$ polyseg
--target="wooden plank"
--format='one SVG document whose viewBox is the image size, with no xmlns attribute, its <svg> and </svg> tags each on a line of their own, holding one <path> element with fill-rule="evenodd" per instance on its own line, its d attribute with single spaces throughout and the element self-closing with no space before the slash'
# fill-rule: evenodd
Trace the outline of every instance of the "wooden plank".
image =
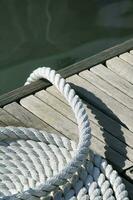
<svg viewBox="0 0 133 200">
<path fill-rule="evenodd" d="M 104 150 L 105 152 L 104 147 L 102 143 L 102 142 L 99 141 L 98 143 L 96 138 L 92 139 L 92 143 L 91 147 L 92 145 L 91 149 L 92 147 L 96 152 L 101 153 L 99 154 L 103 156 L 104 156 Z M 14 107 L 16 104 L 18 109 L 19 106 L 20 115 L 17 113 L 17 115 L 16 114 L 16 110 L 15 108 L 10 110 L 10 113 L 12 110 L 14 114 L 14 111 L 16 116 L 18 116 L 17 117 L 22 115 L 22 117 L 24 113 L 24 123 L 26 119 L 28 121 L 30 120 L 31 123 L 31 118 L 28 116 L 30 116 L 29 113 L 27 118 L 25 115 L 26 113 L 26 116 L 28 111 L 25 113 L 24 111 L 26 110 L 18 105 L 19 104 L 14 103 L 10 105 L 10 109 L 12 105 Z M 118 157 L 118 154 L 114 152 L 114 151 L 110 149 L 111 151 L 111 155 L 109 159 L 113 162 L 114 160 L 112 157 L 112 155 L 116 157 L 117 155 Z M 130 183 L 124 179 L 126 182 L 125 181 L 128 190 L 129 190 L 131 186 L 130 187 Z M 34 125 L 38 127 L 38 120 L 36 124 L 35 122 L 36 125 Z M 99 152 L 98 148 L 95 147 L 99 147 L 100 151 L 101 152 Z M 43 126 L 39 127 L 43 129 Z M 8 108 L 9 111 L 9 107 L 4 107 L 7 108 Z M 122 157 L 121 157 L 122 159 L 124 158 Z M 118 166 L 117 168 L 119 168 Z M 22 121 L 22 118 L 21 119 Z"/>
<path fill-rule="evenodd" d="M 121 54 L 132 49 L 133 45 L 133 39 L 131 39 L 127 41 L 117 45 L 113 47 L 103 51 L 95 55 L 85 59 L 77 63 L 75 63 L 63 69 L 58 71 L 64 78 L 65 76 L 65 78 L 80 72 L 97 64 L 102 63 L 108 59 L 109 59 L 119 54 Z M 10 103 L 14 101 L 17 101 L 24 97 L 28 96 L 28 95 L 36 92 L 49 86 L 50 84 L 46 81 L 42 81 L 40 80 L 30 85 L 21 87 L 10 92 L 2 95 L 0 97 L 0 107 L 1 107 Z"/>
<path fill-rule="evenodd" d="M 15 102 L 12 103 L 7 105 L 3 108 L 9 113 L 14 116 L 20 121 L 25 125 L 23 126 L 35 128 L 41 130 L 45 130 L 45 131 L 54 133 L 59 134 L 59 132 L 58 132 L 53 128 L 49 125 L 43 121 L 27 110 L 17 103 Z"/>
<path fill-rule="evenodd" d="M 92 137 L 91 142 L 91 148 L 93 151 L 107 159 L 113 166 L 114 169 L 118 170 L 118 172 L 122 172 L 124 168 L 126 168 L 128 166 L 132 167 L 132 162 L 130 162 L 127 158 L 125 161 L 125 157 L 124 157 L 117 152 L 112 149 L 108 146 L 106 146 L 103 142 L 98 139 L 94 137 Z M 130 179 L 130 176 L 128 177 L 129 174 L 126 176 Z M 122 164 L 125 164 L 125 167 L 123 167 L 124 165 Z M 105 150 L 108 149 L 107 151 Z"/>
<path fill-rule="evenodd" d="M 93 122 L 94 121 L 90 121 L 92 129 L 92 134 L 100 140 L 105 143 L 109 146 L 116 151 L 117 151 L 124 156 L 129 158 L 132 162 L 133 160 L 133 149 L 129 147 L 124 143 L 119 140 L 111 135 L 111 134 L 106 131 L 101 129 L 102 128 Z M 47 92 L 48 91 L 41 91 L 35 94 L 35 96 L 36 96 L 44 102 L 50 106 L 58 112 L 62 114 L 62 115 L 66 117 L 75 123 L 76 123 L 74 116 L 71 111 L 68 105 L 66 105 L 66 104 L 55 97 Z M 89 119 L 91 120 L 91 118 Z M 133 140 L 133 137 L 132 138 Z"/>
<path fill-rule="evenodd" d="M 117 74 L 122 77 L 126 80 L 132 83 L 133 85 L 133 67 L 128 63 L 121 59 L 117 57 L 114 57 L 114 58 L 107 60 L 106 63 L 107 67 L 113 71 Z"/>
<path fill-rule="evenodd" d="M 51 94 L 63 102 L 68 105 L 68 103 L 62 94 L 57 90 L 55 86 L 51 86 L 46 89 L 46 91 L 49 91 L 47 92 Z"/>
<path fill-rule="evenodd" d="M 85 106 L 90 120 L 92 121 L 100 127 L 100 128 L 105 130 L 113 135 L 121 141 L 125 143 L 132 148 L 133 144 L 132 146 L 133 137 L 133 133 L 131 132 L 126 128 L 122 126 L 116 121 L 109 117 L 99 110 L 87 102 L 83 101 L 85 102 L 84 106 Z M 56 98 L 65 103 L 68 107 L 68 109 L 70 109 L 68 105 L 66 100 L 65 99 L 58 91 L 54 86 L 50 86 L 52 87 L 47 88 L 47 91 L 51 94 L 55 96 Z M 64 107 L 64 104 L 63 105 Z"/>
<path fill-rule="evenodd" d="M 122 60 L 123 60 L 127 62 L 133 66 L 133 55 L 127 52 L 122 54 L 119 56 Z"/>
<path fill-rule="evenodd" d="M 29 121 L 30 120 L 31 122 L 31 118 L 29 117 L 30 115 L 28 114 L 29 116 L 27 117 L 26 118 L 25 113 L 27 116 L 27 113 L 28 112 L 29 113 L 28 111 L 26 112 L 25 111 L 24 113 L 25 109 L 21 107 L 21 106 L 15 103 L 12 104 L 11 103 L 9 107 L 6 107 L 4 108 L 8 108 L 8 109 L 11 113 L 11 111 L 12 110 L 13 114 L 15 111 L 15 115 L 16 117 L 23 115 L 22 116 L 24 115 L 24 122 L 25 120 Z M 92 142 L 91 148 L 101 155 L 104 156 L 105 156 L 105 148 L 102 142 L 101 141 L 97 142 L 98 141 L 95 137 L 94 139 L 93 137 Z M 113 162 L 115 161 L 114 156 L 115 158 L 119 157 L 119 154 L 114 151 L 109 147 L 110 151 L 108 152 L 111 152 L 111 155 L 108 153 L 109 158 L 108 159 Z M 10 108 L 13 106 L 13 107 L 15 106 L 17 105 L 17 109 L 18 107 L 20 108 L 18 109 L 17 110 L 20 111 L 20 115 L 19 115 L 17 111 L 17 115 L 16 116 L 16 109 L 14 108 L 12 109 L 10 110 L 9 109 Z M 126 182 L 127 189 L 129 190 L 131 186 L 129 182 L 128 181 L 124 179 Z M 121 162 L 122 164 L 122 159 L 124 159 L 124 158 L 120 156 L 121 158 Z M 38 120 L 36 124 L 35 126 L 38 126 Z M 117 169 L 119 169 L 119 166 L 118 168 L 115 162 L 115 167 L 116 165 Z M 22 121 L 22 118 L 21 119 Z M 32 125 L 32 122 L 31 123 Z"/>
<path fill-rule="evenodd" d="M 76 125 L 75 127 L 71 121 L 71 124 L 67 118 L 63 116 L 55 110 L 53 109 L 49 106 L 43 102 L 39 100 L 39 99 L 32 95 L 20 100 L 20 104 L 28 110 L 34 114 L 42 120 L 46 122 L 47 124 L 51 124 L 50 125 L 61 133 L 67 136 L 71 136 L 72 140 L 74 136 L 74 135 L 78 136 L 78 130 Z M 65 120 L 65 124 L 64 122 Z"/>
<path fill-rule="evenodd" d="M 23 86 L 16 89 L 0 96 L 0 107 L 2 107 L 12 102 L 17 101 L 24 97 L 26 97 L 26 96 L 38 91 L 41 89 L 45 88 L 51 85 L 50 84 L 48 81 L 44 80 L 40 80 L 38 81 L 37 81 L 29 85 Z"/>
<path fill-rule="evenodd" d="M 116 134 L 117 132 L 119 137 L 120 135 L 120 138 L 124 133 L 125 137 L 121 137 L 126 139 L 127 139 L 129 135 L 129 141 L 132 148 L 132 142 L 133 138 L 132 138 L 133 136 L 131 132 L 122 126 L 121 126 L 115 121 L 111 119 L 99 111 L 95 108 L 92 108 L 92 107 L 90 104 L 91 110 L 87 108 L 86 107 L 90 120 L 97 122 L 100 126 L 101 128 L 101 124 L 104 125 L 104 128 L 110 131 L 116 136 Z M 47 94 L 45 91 L 39 91 L 41 92 L 37 93 L 38 97 L 39 97 L 44 101 L 48 103 L 49 103 L 48 99 L 50 99 L 50 103 L 52 101 L 57 103 L 55 104 L 50 105 L 57 109 L 59 109 L 60 112 L 62 112 L 62 107 L 64 107 L 64 104 L 61 105 L 61 101 L 64 102 L 68 107 L 68 109 L 70 109 L 68 105 L 67 105 L 67 101 L 65 99 L 58 91 L 54 86 L 50 86 L 52 87 L 47 88 L 47 91 L 51 94 L 55 96 L 55 97 L 59 99 L 59 103 L 58 101 L 56 102 L 55 99 L 52 99 L 52 96 Z M 130 188 L 130 183 L 128 182 L 126 180 L 126 184 L 128 183 L 128 188 Z M 92 126 L 92 122 L 91 124 L 92 130 L 96 130 L 93 125 L 93 128 Z M 65 111 L 67 116 L 69 117 L 69 111 L 67 112 Z M 92 114 L 94 113 L 91 113 L 91 111 L 95 113 L 97 115 L 95 116 Z M 132 175 L 128 173 L 128 176 L 131 177 L 132 177 Z M 55 106 L 58 104 L 60 107 Z M 70 113 L 70 119 L 71 117 L 71 111 Z M 96 119 L 98 115 L 98 120 L 96 120 Z M 107 136 L 109 135 L 105 134 L 107 138 Z M 107 144 L 109 143 L 106 140 Z M 98 138 L 98 133 L 97 136 Z M 72 118 L 71 120 L 73 120 Z M 102 120 L 102 124 L 101 122 Z M 99 132 L 98 130 L 97 132 Z M 49 95 L 49 98 L 48 97 Z M 114 143 L 115 145 L 115 142 Z"/>
<path fill-rule="evenodd" d="M 75 123 L 65 117 L 61 114 L 57 112 L 51 107 L 47 105 L 43 102 L 37 98 L 33 96 L 29 96 L 21 100 L 21 104 L 35 114 L 40 118 L 45 121 L 47 121 L 51 124 L 52 122 L 52 126 L 56 127 L 56 130 L 63 133 L 63 134 L 72 139 L 76 140 L 78 135 L 77 132 L 77 127 Z M 107 156 L 111 162 L 115 163 L 115 165 L 119 171 L 122 171 L 122 169 L 125 169 L 132 166 L 132 162 L 127 159 L 123 156 L 109 147 L 105 147 L 105 144 L 101 141 L 95 137 L 93 135 L 92 143 L 92 147 L 95 151 L 99 152 L 104 155 L 105 155 L 105 151 Z M 107 152 L 104 148 L 108 148 L 108 150 Z M 119 159 L 119 162 L 116 161 Z M 31 103 L 32 100 L 32 105 Z"/>
<path fill-rule="evenodd" d="M 91 71 L 103 79 L 107 82 L 114 86 L 115 87 L 120 90 L 124 93 L 130 97 L 132 97 L 133 99 L 133 85 L 113 72 L 104 66 L 105 65 L 100 64 L 100 65 L 95 66 L 90 69 L 90 71 Z"/>
<path fill-rule="evenodd" d="M 7 126 L 7 125 L 0 121 L 0 127 L 3 127 Z"/>
<path fill-rule="evenodd" d="M 8 126 L 23 126 L 24 124 L 17 119 L 12 115 L 5 111 L 4 109 L 0 108 L 0 121 L 4 124 Z"/>
<path fill-rule="evenodd" d="M 123 124 L 125 124 L 125 126 L 129 128 L 129 130 L 133 131 L 133 125 L 132 121 L 133 117 L 133 112 L 123 105 L 121 104 L 110 96 L 109 96 L 105 93 L 93 85 L 89 82 L 82 78 L 77 75 L 75 75 L 67 79 L 70 81 L 75 89 L 79 92 L 82 97 L 96 107 L 101 110 L 109 116 L 110 116 L 117 121 L 118 121 Z"/>
<path fill-rule="evenodd" d="M 66 100 L 66 104 L 57 98 L 55 97 L 51 94 L 44 90 L 42 90 L 40 91 L 36 93 L 35 92 L 35 96 L 39 98 L 40 100 L 44 102 L 50 106 L 55 110 L 58 112 L 59 112 L 67 118 L 76 123 L 76 120 L 74 114 L 71 109 L 70 106 L 69 107 Z"/>
<path fill-rule="evenodd" d="M 122 92 L 116 88 L 114 87 L 110 84 L 102 79 L 98 76 L 92 72 L 87 70 L 86 70 L 82 72 L 78 75 L 80 76 L 88 81 L 104 92 L 107 93 L 107 94 L 115 99 L 130 109 L 132 109 L 133 111 L 133 99 L 129 97 Z"/>
</svg>

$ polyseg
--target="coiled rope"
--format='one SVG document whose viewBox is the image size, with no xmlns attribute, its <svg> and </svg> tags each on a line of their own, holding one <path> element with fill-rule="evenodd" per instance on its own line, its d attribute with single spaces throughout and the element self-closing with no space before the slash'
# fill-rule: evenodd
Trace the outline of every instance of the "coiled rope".
<svg viewBox="0 0 133 200">
<path fill-rule="evenodd" d="M 75 199 L 92 200 L 112 200 L 116 199 L 121 200 L 128 200 L 128 195 L 124 185 L 121 180 L 116 171 L 113 170 L 111 166 L 107 164 L 106 160 L 99 156 L 90 152 L 89 145 L 90 147 L 91 132 L 89 120 L 85 110 L 81 101 L 75 92 L 63 78 L 53 70 L 49 68 L 43 67 L 34 71 L 27 80 L 26 85 L 41 78 L 47 79 L 61 92 L 68 102 L 74 113 L 77 121 L 79 132 L 79 140 L 77 144 L 63 136 L 59 136 L 42 131 L 30 128 L 18 127 L 0 127 L 0 199 L 10 199 L 14 200 L 19 199 L 32 199 L 36 200 L 38 199 L 77 200 Z"/>
</svg>

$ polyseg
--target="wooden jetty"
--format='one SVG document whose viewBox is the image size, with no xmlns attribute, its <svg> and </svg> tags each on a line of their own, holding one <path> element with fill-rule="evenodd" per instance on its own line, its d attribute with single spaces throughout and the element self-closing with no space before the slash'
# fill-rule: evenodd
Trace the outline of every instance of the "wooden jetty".
<svg viewBox="0 0 133 200">
<path fill-rule="evenodd" d="M 107 159 L 119 173 L 123 179 L 124 183 L 125 183 L 131 199 L 133 199 L 133 39 L 132 39 L 121 44 L 67 67 L 59 71 L 59 72 L 71 85 L 76 91 L 82 99 L 84 103 L 90 119 L 92 130 L 92 142 L 91 147 L 93 150 Z M 32 127 L 59 134 L 63 134 L 68 137 L 74 140 L 78 137 L 77 132 L 76 122 L 71 110 L 70 109 L 65 100 L 58 92 L 48 81 L 40 80 L 28 86 L 24 86 L 1 96 L 0 97 L 0 126 L 19 126 Z"/>
</svg>

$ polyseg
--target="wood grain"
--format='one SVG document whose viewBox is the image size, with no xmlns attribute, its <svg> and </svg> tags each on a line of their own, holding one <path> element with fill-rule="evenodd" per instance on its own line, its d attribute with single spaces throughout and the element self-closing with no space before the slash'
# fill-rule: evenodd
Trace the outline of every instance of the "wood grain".
<svg viewBox="0 0 133 200">
<path fill-rule="evenodd" d="M 88 81 L 82 78 L 77 75 L 71 76 L 73 77 L 68 78 L 68 82 L 69 81 L 75 85 L 75 88 L 78 93 L 86 100 L 94 106 L 101 110 L 101 111 L 105 113 L 112 118 L 119 122 L 123 124 L 127 127 L 129 128 L 129 130 L 133 131 L 133 125 L 132 121 L 133 117 L 133 112 L 129 109 L 114 99 L 110 96 L 109 96 L 105 93 L 93 85 Z"/>
<path fill-rule="evenodd" d="M 85 106 L 90 120 L 94 122 L 96 124 L 102 129 L 102 128 L 113 135 L 121 141 L 125 143 L 132 148 L 133 144 L 132 146 L 133 137 L 133 133 L 126 128 L 124 127 L 116 121 L 111 118 L 90 104 L 86 101 L 84 101 L 84 106 Z M 52 86 L 48 88 L 47 91 L 58 99 L 66 104 L 68 108 L 68 113 L 70 109 L 65 99 L 54 86 Z M 71 113 L 70 111 L 70 115 L 71 117 Z M 41 95 L 42 94 L 38 93 L 39 94 Z M 55 105 L 54 108 L 56 107 Z M 64 107 L 64 104 L 63 105 Z"/>
<path fill-rule="evenodd" d="M 101 64 L 96 66 L 95 66 L 89 70 L 91 71 L 96 74 L 96 75 L 100 77 L 110 84 L 118 89 L 124 93 L 128 96 L 132 98 L 133 98 L 133 85 L 121 77 L 110 70 L 103 65 Z"/>
<path fill-rule="evenodd" d="M 36 97 L 32 95 L 20 100 L 21 105 L 38 117 L 42 120 L 49 124 L 55 129 L 57 130 L 64 135 L 69 136 L 72 138 L 70 139 L 77 138 L 73 136 L 76 136 L 78 137 L 78 129 L 76 125 L 74 126 L 72 122 L 68 122 L 70 121 L 65 117 L 52 108 L 48 105 L 41 101 Z"/>
<path fill-rule="evenodd" d="M 106 143 L 107 141 L 107 145 L 111 147 L 113 149 L 118 152 L 122 155 L 129 158 L 132 162 L 133 160 L 133 149 L 129 147 L 124 143 L 119 140 L 111 134 L 108 132 L 104 130 L 99 126 L 92 121 L 90 117 L 90 121 L 92 130 L 92 134 L 97 138 L 103 142 Z M 58 112 L 72 121 L 76 124 L 75 118 L 73 114 L 72 116 L 72 112 L 70 109 L 68 105 L 67 105 L 63 102 L 56 98 L 52 95 L 45 91 L 41 91 L 35 94 L 35 96 L 36 96 L 44 102 L 50 106 Z M 133 137 L 132 138 L 133 140 Z"/>
<path fill-rule="evenodd" d="M 76 123 L 76 120 L 74 114 L 71 109 L 70 106 L 68 106 L 67 102 L 65 103 L 60 100 L 48 92 L 44 90 L 42 90 L 36 93 L 35 94 L 36 98 L 37 97 L 50 106 L 55 110 L 58 112 L 59 112 L 71 120 Z"/>
<path fill-rule="evenodd" d="M 3 108 L 9 113 L 20 121 L 25 125 L 23 126 L 35 128 L 41 130 L 45 130 L 45 131 L 59 134 L 59 132 L 57 131 L 48 124 L 43 121 L 33 114 L 17 103 L 15 102 L 12 103 L 7 105 Z"/>
<path fill-rule="evenodd" d="M 114 57 L 114 58 L 107 60 L 106 63 L 107 67 L 113 71 L 117 74 L 122 77 L 126 80 L 132 83 L 133 85 L 133 69 L 132 65 L 131 65 L 123 60 L 117 57 Z"/>
<path fill-rule="evenodd" d="M 16 127 L 20 126 L 23 126 L 24 124 L 20 121 L 17 119 L 12 115 L 4 110 L 5 109 L 0 108 L 0 119 L 1 123 L 2 123 L 8 126 L 18 126 Z"/>
<path fill-rule="evenodd" d="M 3 127 L 8 126 L 6 124 L 0 121 L 0 126 Z"/>
<path fill-rule="evenodd" d="M 94 73 L 90 71 L 86 70 L 82 72 L 78 75 L 87 80 L 101 90 L 121 103 L 122 104 L 129 108 L 133 110 L 133 99 L 126 95 L 122 92 L 104 80 L 102 79 Z"/>
<path fill-rule="evenodd" d="M 47 105 L 43 102 L 34 96 L 30 96 L 21 100 L 21 104 L 27 109 L 31 112 L 32 112 L 40 118 L 45 121 L 47 121 L 48 120 L 51 125 L 56 128 L 56 130 L 60 132 L 69 138 L 76 140 L 77 140 L 78 136 L 77 125 L 73 122 L 60 113 L 59 113 L 51 107 Z M 115 165 L 119 171 L 123 171 L 122 170 L 132 166 L 133 163 L 127 159 L 122 155 L 117 152 L 108 146 L 108 154 L 107 158 L 114 164 L 115 163 Z M 96 132 L 96 133 L 93 134 L 92 144 L 91 148 L 98 153 L 102 154 L 100 155 L 105 155 L 105 152 L 107 147 L 102 140 L 100 140 L 95 136 L 97 132 L 96 126 L 93 130 L 93 132 Z M 119 162 L 115 162 L 118 160 L 116 159 L 119 159 Z M 32 104 L 30 103 L 32 100 Z"/>
<path fill-rule="evenodd" d="M 120 58 L 133 66 L 133 55 L 127 52 L 125 53 L 124 53 L 119 56 Z"/>
</svg>

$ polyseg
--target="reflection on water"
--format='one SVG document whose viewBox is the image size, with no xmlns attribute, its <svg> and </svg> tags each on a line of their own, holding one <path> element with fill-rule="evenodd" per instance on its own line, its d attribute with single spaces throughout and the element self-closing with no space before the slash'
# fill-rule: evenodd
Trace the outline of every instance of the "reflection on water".
<svg viewBox="0 0 133 200">
<path fill-rule="evenodd" d="M 133 4 L 132 0 L 88 0 L 81 1 L 79 0 L 58 0 L 54 1 L 50 0 L 42 0 L 38 1 L 34 0 L 26 0 L 22 1 L 14 0 L 0 0 L 0 94 L 1 94 L 21 86 L 30 72 L 39 65 L 51 66 L 55 69 L 59 69 L 96 53 L 132 37 L 133 33 Z"/>
</svg>

